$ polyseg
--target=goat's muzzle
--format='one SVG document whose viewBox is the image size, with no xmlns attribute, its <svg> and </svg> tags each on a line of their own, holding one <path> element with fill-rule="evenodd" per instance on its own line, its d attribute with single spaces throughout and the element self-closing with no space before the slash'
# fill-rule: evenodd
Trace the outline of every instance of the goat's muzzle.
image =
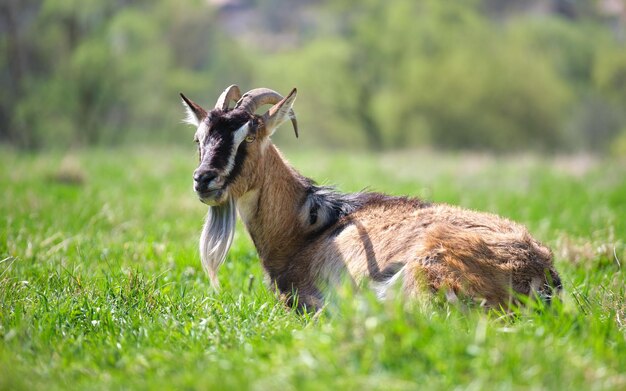
<svg viewBox="0 0 626 391">
<path fill-rule="evenodd" d="M 224 194 L 223 181 L 216 171 L 199 168 L 194 171 L 193 177 L 194 183 L 194 190 L 202 202 L 210 205 L 219 203 Z"/>
</svg>

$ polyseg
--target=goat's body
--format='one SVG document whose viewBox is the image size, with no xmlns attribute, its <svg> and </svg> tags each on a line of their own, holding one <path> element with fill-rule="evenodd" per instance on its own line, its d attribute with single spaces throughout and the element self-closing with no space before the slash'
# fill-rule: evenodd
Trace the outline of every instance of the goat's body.
<svg viewBox="0 0 626 391">
<path fill-rule="evenodd" d="M 533 290 L 542 295 L 551 295 L 545 289 L 553 284 L 557 278 L 551 263 L 551 251 L 533 239 L 524 227 L 494 215 L 475 212 L 441 204 L 431 205 L 419 205 L 414 200 L 388 199 L 364 207 L 346 218 L 340 233 L 333 237 L 334 233 L 330 232 L 327 238 L 321 238 L 305 257 L 311 256 L 319 277 L 330 279 L 338 275 L 337 271 L 344 268 L 355 282 L 359 283 L 364 278 L 370 279 L 379 289 L 379 295 L 384 296 L 388 281 L 393 281 L 397 272 L 402 278 L 402 290 L 409 296 L 417 295 L 427 291 L 444 291 L 449 298 L 459 295 L 485 300 L 488 305 L 505 305 L 513 292 L 529 296 Z"/>
<path fill-rule="evenodd" d="M 289 166 L 268 138 L 280 124 L 291 118 L 297 136 L 297 123 L 292 107 L 296 94 L 295 88 L 285 99 L 273 90 L 255 89 L 242 95 L 238 87 L 234 85 L 226 89 L 210 113 L 181 95 L 187 108 L 188 122 L 197 126 L 195 137 L 199 149 L 200 163 L 194 174 L 194 188 L 200 199 L 210 207 L 200 241 L 201 258 L 213 282 L 217 283 L 216 272 L 225 257 L 231 242 L 235 223 L 235 206 L 253 240 L 271 283 L 293 304 L 296 293 L 299 307 L 318 308 L 323 304 L 325 287 L 348 276 L 357 285 L 368 279 L 380 297 L 384 297 L 391 286 L 401 284 L 400 290 L 407 296 L 415 296 L 427 291 L 443 291 L 448 299 L 455 300 L 460 296 L 481 300 L 490 306 L 505 306 L 518 295 L 537 295 L 549 299 L 554 288 L 560 289 L 560 281 L 552 263 L 550 250 L 532 238 L 524 227 L 501 217 L 441 204 L 429 204 L 416 199 L 371 193 L 339 194 L 331 188 L 318 186 Z M 273 104 L 263 116 L 254 114 L 258 105 Z M 232 110 L 228 108 L 230 100 L 238 101 Z"/>
<path fill-rule="evenodd" d="M 299 303 L 311 307 L 318 307 L 323 301 L 323 286 L 331 285 L 347 276 L 358 285 L 367 278 L 383 297 L 388 286 L 397 281 L 406 295 L 413 296 L 428 291 L 444 291 L 450 299 L 462 296 L 484 300 L 490 306 L 506 305 L 513 293 L 528 295 L 534 292 L 549 298 L 552 286 L 559 286 L 560 282 L 552 264 L 550 250 L 534 240 L 523 226 L 492 214 L 481 213 L 443 204 L 429 204 L 413 198 L 387 196 L 375 193 L 339 194 L 329 189 L 317 187 L 286 165 L 272 145 L 266 153 L 273 170 L 264 170 L 267 178 L 263 185 L 242 197 L 237 204 L 241 216 L 257 248 L 271 283 L 287 296 L 297 292 Z"/>
</svg>

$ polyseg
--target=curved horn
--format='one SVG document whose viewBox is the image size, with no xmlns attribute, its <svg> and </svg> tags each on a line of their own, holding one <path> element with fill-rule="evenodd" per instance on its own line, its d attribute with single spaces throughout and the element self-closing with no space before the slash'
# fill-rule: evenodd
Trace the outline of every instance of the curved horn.
<svg viewBox="0 0 626 391">
<path fill-rule="evenodd" d="M 274 105 L 284 99 L 281 94 L 267 88 L 256 88 L 245 93 L 237 103 L 236 102 L 235 108 L 241 108 L 247 111 L 251 114 L 254 114 L 259 107 L 268 104 Z M 294 111 L 290 108 L 289 114 L 294 130 L 296 137 L 298 137 L 298 128 L 296 116 Z"/>
<path fill-rule="evenodd" d="M 216 109 L 226 110 L 228 107 L 231 100 L 237 101 L 240 100 L 241 96 L 240 90 L 238 86 L 233 84 L 225 89 L 220 96 L 217 101 L 215 108 Z"/>
<path fill-rule="evenodd" d="M 275 104 L 283 99 L 282 95 L 270 89 L 264 88 L 256 88 L 245 93 L 241 98 L 236 104 L 235 108 L 242 108 L 252 114 L 254 114 L 258 107 L 262 106 L 266 104 Z"/>
</svg>

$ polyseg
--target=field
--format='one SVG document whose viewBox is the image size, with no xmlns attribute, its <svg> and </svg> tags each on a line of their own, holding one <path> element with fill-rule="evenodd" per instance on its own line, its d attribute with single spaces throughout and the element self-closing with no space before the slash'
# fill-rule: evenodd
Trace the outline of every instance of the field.
<svg viewBox="0 0 626 391">
<path fill-rule="evenodd" d="M 311 318 L 286 309 L 265 286 L 254 247 L 239 223 L 233 247 L 219 275 L 222 291 L 214 293 L 201 267 L 196 246 L 206 208 L 193 196 L 190 177 L 197 159 L 193 145 L 188 147 L 101 150 L 93 149 L 62 155 L 55 153 L 29 154 L 0 149 L 0 389 L 22 390 L 105 389 L 230 389 L 279 390 L 532 389 L 626 390 L 626 162 L 582 156 L 545 158 L 533 156 L 500 157 L 448 154 L 419 151 L 375 155 L 332 151 L 289 151 L 285 154 L 303 173 L 345 191 L 374 190 L 414 196 L 497 213 L 526 224 L 536 237 L 553 248 L 564 283 L 563 298 L 548 309 L 533 308 L 510 315 L 447 305 L 440 300 L 412 305 L 396 301 L 378 303 L 368 294 L 339 287 L 335 299 L 323 313 Z"/>
</svg>

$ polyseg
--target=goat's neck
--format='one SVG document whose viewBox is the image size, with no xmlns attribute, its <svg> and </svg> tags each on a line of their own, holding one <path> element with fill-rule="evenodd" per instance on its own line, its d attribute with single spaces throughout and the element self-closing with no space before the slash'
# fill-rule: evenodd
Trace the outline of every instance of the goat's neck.
<svg viewBox="0 0 626 391">
<path fill-rule="evenodd" d="M 274 146 L 270 144 L 265 152 L 264 156 L 258 167 L 258 183 L 250 190 L 237 200 L 237 209 L 256 247 L 264 266 L 271 274 L 283 270 L 299 246 L 302 228 L 298 219 L 298 213 L 306 194 L 306 183 L 303 177 L 294 169 L 288 165 Z"/>
</svg>

